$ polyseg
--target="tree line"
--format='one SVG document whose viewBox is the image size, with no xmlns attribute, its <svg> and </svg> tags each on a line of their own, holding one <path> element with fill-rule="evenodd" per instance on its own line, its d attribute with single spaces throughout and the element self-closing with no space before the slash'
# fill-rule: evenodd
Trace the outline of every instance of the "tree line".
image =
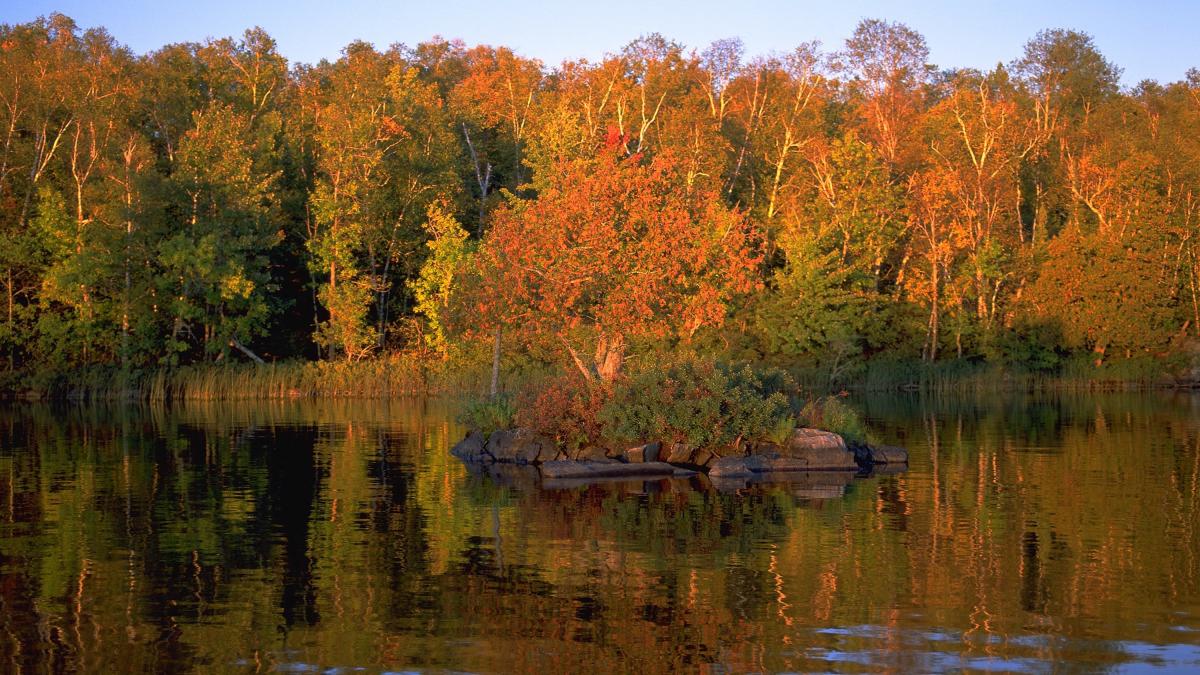
<svg viewBox="0 0 1200 675">
<path fill-rule="evenodd" d="M 988 71 L 933 66 L 923 36 L 903 24 L 865 19 L 838 50 L 807 42 L 789 53 L 750 57 L 736 38 L 693 51 L 658 35 L 645 36 L 595 62 L 570 60 L 552 68 L 507 49 L 435 38 L 415 46 L 351 43 L 336 61 L 290 65 L 261 28 L 229 39 L 177 44 L 137 56 L 102 29 L 81 30 L 67 16 L 0 27 L 0 350 L 9 376 L 97 367 L 137 370 L 194 363 L 291 358 L 357 360 L 408 349 L 443 356 L 506 331 L 536 355 L 558 350 L 588 374 L 618 367 L 628 345 L 669 342 L 770 362 L 822 364 L 838 376 L 871 359 L 973 360 L 1051 371 L 1066 361 L 1162 360 L 1199 334 L 1200 70 L 1170 85 L 1147 81 L 1122 90 L 1119 71 L 1084 33 L 1044 30 L 1027 43 L 1021 58 Z M 578 352 L 596 346 L 594 366 Z"/>
</svg>

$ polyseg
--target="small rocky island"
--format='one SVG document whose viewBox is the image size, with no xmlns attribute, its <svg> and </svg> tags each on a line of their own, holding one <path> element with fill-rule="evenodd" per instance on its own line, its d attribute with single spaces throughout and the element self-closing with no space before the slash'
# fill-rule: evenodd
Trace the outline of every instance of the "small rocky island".
<svg viewBox="0 0 1200 675">
<path fill-rule="evenodd" d="M 653 442 L 616 451 L 598 446 L 588 446 L 569 453 L 560 449 L 552 440 L 527 429 L 497 430 L 488 435 L 472 430 L 450 452 L 465 462 L 479 464 L 537 465 L 543 479 L 659 478 L 690 476 L 702 472 L 714 479 L 746 478 L 786 472 L 835 471 L 857 471 L 881 465 L 903 467 L 907 465 L 908 453 L 904 448 L 883 445 L 851 444 L 837 433 L 801 427 L 793 430 L 784 443 L 766 441 L 738 442 L 720 449 L 695 449 L 684 444 Z"/>
</svg>

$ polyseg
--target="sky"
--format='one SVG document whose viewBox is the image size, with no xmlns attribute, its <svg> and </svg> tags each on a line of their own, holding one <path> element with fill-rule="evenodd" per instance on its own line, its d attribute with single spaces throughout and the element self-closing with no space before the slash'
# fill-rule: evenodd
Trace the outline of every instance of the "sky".
<svg viewBox="0 0 1200 675">
<path fill-rule="evenodd" d="M 1189 68 L 1200 67 L 1200 0 L 1004 0 L 966 0 L 955 2 L 821 0 L 693 0 L 689 2 L 644 0 L 606 0 L 602 2 L 551 2 L 543 0 L 326 0 L 322 2 L 299 0 L 78 1 L 0 0 L 0 23 L 20 23 L 57 11 L 72 17 L 83 28 L 103 26 L 120 42 L 141 54 L 170 43 L 240 35 L 247 27 L 262 26 L 277 42 L 280 52 L 292 61 L 314 63 L 323 58 L 336 59 L 344 45 L 358 38 L 384 48 L 396 42 L 414 45 L 435 35 L 463 39 L 466 43 L 504 45 L 553 67 L 567 59 L 597 59 L 643 34 L 658 32 L 689 47 L 701 48 L 719 38 L 741 37 L 749 56 L 786 51 L 805 41 L 819 40 L 827 50 L 839 49 L 862 17 L 904 22 L 925 36 L 935 65 L 986 69 L 1019 56 L 1026 41 L 1045 28 L 1070 28 L 1090 33 L 1104 56 L 1123 69 L 1122 83 L 1129 87 L 1146 78 L 1167 82 L 1182 79 Z"/>
</svg>

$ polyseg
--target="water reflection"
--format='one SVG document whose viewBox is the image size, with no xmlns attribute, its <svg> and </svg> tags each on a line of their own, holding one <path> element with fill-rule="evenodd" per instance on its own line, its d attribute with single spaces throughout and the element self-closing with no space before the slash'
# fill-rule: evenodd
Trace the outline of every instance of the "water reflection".
<svg viewBox="0 0 1200 675">
<path fill-rule="evenodd" d="M 530 469 L 469 469 L 445 452 L 460 435 L 447 401 L 302 402 L 145 408 L 13 406 L 0 412 L 0 669 L 18 671 L 454 669 L 480 671 L 875 670 L 1059 670 L 1065 662 L 1085 669 L 1200 668 L 1200 398 L 1149 394 L 968 400 L 887 396 L 856 400 L 881 438 L 910 447 L 911 467 L 906 473 L 796 475 L 783 482 L 714 483 L 706 478 L 543 484 Z"/>
</svg>

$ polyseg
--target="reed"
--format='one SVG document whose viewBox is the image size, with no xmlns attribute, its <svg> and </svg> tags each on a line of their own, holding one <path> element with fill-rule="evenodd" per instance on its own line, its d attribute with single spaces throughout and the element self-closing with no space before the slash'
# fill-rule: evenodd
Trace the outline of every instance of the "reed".
<svg viewBox="0 0 1200 675">
<path fill-rule="evenodd" d="M 87 401 L 124 400 L 241 400 L 329 398 L 385 399 L 413 395 L 444 394 L 478 395 L 487 392 L 490 374 L 490 353 L 463 351 L 448 359 L 415 352 L 397 352 L 362 361 L 286 361 L 263 364 L 239 363 L 205 364 L 137 371 L 103 368 L 80 369 L 69 373 L 35 375 L 21 384 L 3 387 L 26 398 L 65 399 Z M 1172 368 L 1155 360 L 1119 360 L 1100 368 L 1085 359 L 1067 361 L 1054 373 L 1039 373 L 968 360 L 949 360 L 931 364 L 914 360 L 870 360 L 850 377 L 831 381 L 828 370 L 818 366 L 789 369 L 802 391 L 816 394 L 842 391 L 914 391 L 950 396 L 1013 392 L 1065 391 L 1094 392 L 1141 390 L 1174 385 L 1174 380 L 1163 375 Z M 505 364 L 501 387 L 511 392 L 554 369 L 528 358 L 512 357 Z"/>
<path fill-rule="evenodd" d="M 417 394 L 446 393 L 481 389 L 486 377 L 486 369 L 480 365 L 448 363 L 444 361 L 423 359 L 416 355 L 398 354 L 357 362 L 288 362 L 259 365 L 251 364 L 194 366 L 153 373 L 142 395 L 151 400 L 228 400 L 326 398 L 367 398 L 382 399 Z"/>
<path fill-rule="evenodd" d="M 466 394 L 471 395 L 486 392 L 490 383 L 490 357 L 465 354 L 446 359 L 413 352 L 398 352 L 362 361 L 287 361 L 262 364 L 241 363 L 192 365 L 175 368 L 161 368 L 143 372 L 124 372 L 112 369 L 81 370 L 67 375 L 47 376 L 24 387 L 27 397 L 89 401 L 119 400 L 174 401 L 210 401 L 318 399 L 388 399 L 415 395 Z M 546 366 L 532 362 L 515 360 L 504 369 L 501 379 L 502 389 L 512 391 L 545 372 Z"/>
<path fill-rule="evenodd" d="M 954 360 L 931 363 L 919 361 L 869 361 L 856 376 L 830 382 L 827 369 L 805 368 L 795 370 L 792 374 L 803 389 L 814 392 L 847 390 L 868 391 L 916 391 L 958 395 L 1006 392 L 1071 391 L 1124 391 L 1176 386 L 1175 380 L 1167 375 L 1170 370 L 1167 364 L 1150 360 L 1117 361 L 1099 368 L 1087 359 L 1067 361 L 1055 372 L 1033 372 L 989 363 L 966 360 Z"/>
</svg>

